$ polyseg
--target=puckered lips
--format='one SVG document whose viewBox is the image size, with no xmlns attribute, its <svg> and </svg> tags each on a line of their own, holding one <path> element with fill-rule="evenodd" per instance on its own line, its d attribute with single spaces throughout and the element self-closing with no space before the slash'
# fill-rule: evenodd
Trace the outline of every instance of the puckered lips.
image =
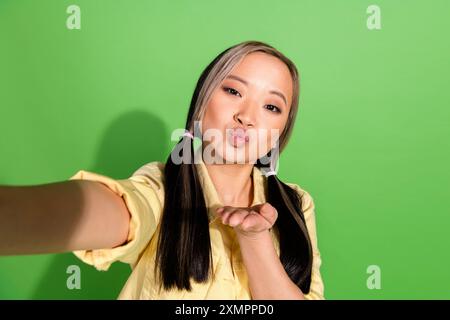
<svg viewBox="0 0 450 320">
<path fill-rule="evenodd" d="M 228 134 L 227 135 L 229 141 L 232 146 L 236 147 L 241 147 L 245 144 L 249 142 L 249 136 L 245 129 L 240 127 L 236 127 L 236 128 L 227 129 Z"/>
</svg>

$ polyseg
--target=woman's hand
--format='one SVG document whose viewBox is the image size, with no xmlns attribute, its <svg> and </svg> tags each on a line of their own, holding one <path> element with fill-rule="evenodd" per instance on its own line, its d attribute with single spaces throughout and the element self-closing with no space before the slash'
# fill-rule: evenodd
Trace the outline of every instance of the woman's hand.
<svg viewBox="0 0 450 320">
<path fill-rule="evenodd" d="M 238 235 L 253 239 L 256 238 L 265 231 L 270 230 L 276 221 L 278 215 L 277 211 L 273 206 L 266 202 L 249 208 L 225 206 L 217 209 L 216 211 L 222 221 L 222 223 L 233 227 Z"/>
</svg>

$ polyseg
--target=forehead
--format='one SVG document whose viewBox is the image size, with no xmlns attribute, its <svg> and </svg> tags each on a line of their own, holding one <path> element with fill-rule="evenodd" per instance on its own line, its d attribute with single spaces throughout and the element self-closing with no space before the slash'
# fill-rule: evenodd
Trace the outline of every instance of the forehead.
<svg viewBox="0 0 450 320">
<path fill-rule="evenodd" d="M 271 90 L 273 89 L 278 90 L 285 94 L 285 95 L 290 105 L 292 99 L 293 85 L 292 78 L 288 68 L 284 62 L 277 58 L 268 54 L 261 52 L 254 52 L 245 56 L 241 62 L 235 66 L 231 74 L 240 76 L 249 82 L 249 86 L 254 86 L 263 89 Z"/>
</svg>

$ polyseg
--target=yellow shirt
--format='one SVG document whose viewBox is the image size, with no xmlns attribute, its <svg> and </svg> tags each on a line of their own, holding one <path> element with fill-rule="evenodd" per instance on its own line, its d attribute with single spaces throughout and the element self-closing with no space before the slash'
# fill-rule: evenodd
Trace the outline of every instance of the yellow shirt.
<svg viewBox="0 0 450 320">
<path fill-rule="evenodd" d="M 180 290 L 175 289 L 158 291 L 159 286 L 154 277 L 156 246 L 159 222 L 161 217 L 164 199 L 164 178 L 163 173 L 164 163 L 158 162 L 152 162 L 145 165 L 138 170 L 128 179 L 118 180 L 88 171 L 81 170 L 69 179 L 95 180 L 102 183 L 123 198 L 131 216 L 128 240 L 124 245 L 115 248 L 74 251 L 74 254 L 87 264 L 93 265 L 96 269 L 106 271 L 114 261 L 120 261 L 131 265 L 132 272 L 121 292 L 117 299 L 251 299 L 247 275 L 233 227 L 222 224 L 215 214 L 215 209 L 223 205 L 221 202 L 204 163 L 196 164 L 204 192 L 205 200 L 208 210 L 211 245 L 213 260 L 213 270 L 214 278 L 205 283 L 198 283 L 191 279 L 192 291 Z M 324 299 L 324 287 L 320 272 L 321 259 L 317 244 L 314 204 L 310 194 L 295 184 L 287 183 L 303 196 L 303 209 L 307 226 L 312 243 L 313 252 L 312 279 L 309 293 L 305 295 L 305 299 Z M 267 179 L 258 168 L 254 167 L 252 175 L 254 190 L 253 205 L 266 202 Z M 279 257 L 279 244 L 276 236 L 271 230 L 275 247 Z"/>
</svg>

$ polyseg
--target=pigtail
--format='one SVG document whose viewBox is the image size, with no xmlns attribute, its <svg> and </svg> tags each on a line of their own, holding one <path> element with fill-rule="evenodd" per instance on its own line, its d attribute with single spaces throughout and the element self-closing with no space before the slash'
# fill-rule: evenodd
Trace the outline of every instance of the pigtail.
<svg viewBox="0 0 450 320">
<path fill-rule="evenodd" d="M 302 198 L 297 191 L 281 181 L 276 174 L 276 170 L 270 166 L 268 170 L 261 160 L 266 158 L 259 159 L 255 165 L 267 176 L 267 201 L 277 209 L 278 217 L 275 226 L 276 231 L 278 235 L 280 247 L 280 258 L 285 270 L 293 282 L 301 289 L 304 294 L 308 293 L 310 289 L 313 255 L 311 242 L 307 228 L 305 218 L 302 209 Z M 277 163 L 279 153 L 272 149 L 268 154 L 270 160 L 270 164 Z"/>
<path fill-rule="evenodd" d="M 210 241 L 208 216 L 202 188 L 194 161 L 193 139 L 186 134 L 178 143 L 182 146 L 181 150 L 189 150 L 190 154 L 187 162 L 179 164 L 174 164 L 170 155 L 167 160 L 164 171 L 166 181 L 165 186 L 165 198 L 160 231 L 157 244 L 156 263 L 160 282 L 166 290 L 175 287 L 179 289 L 191 290 L 190 277 L 199 282 L 206 282 L 210 276 L 212 269 L 212 253 Z"/>
</svg>

